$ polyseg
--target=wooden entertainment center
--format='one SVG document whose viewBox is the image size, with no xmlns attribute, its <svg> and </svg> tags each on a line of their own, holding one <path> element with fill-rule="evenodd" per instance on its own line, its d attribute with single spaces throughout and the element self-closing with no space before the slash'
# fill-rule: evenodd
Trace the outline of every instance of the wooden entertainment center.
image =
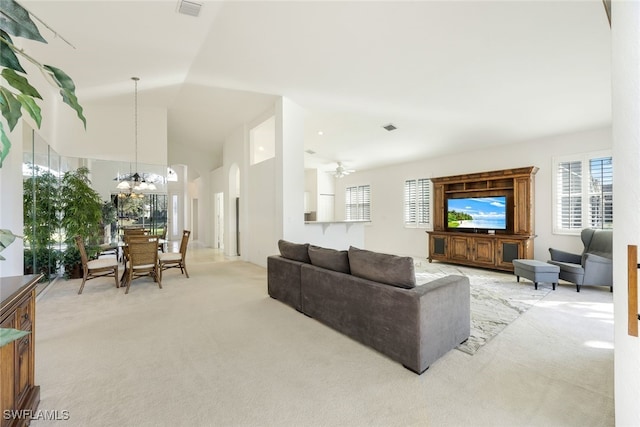
<svg viewBox="0 0 640 427">
<path fill-rule="evenodd" d="M 433 215 L 434 231 L 429 232 L 429 262 L 434 260 L 452 263 L 500 270 L 513 271 L 512 259 L 532 259 L 535 233 L 534 220 L 534 178 L 538 168 L 533 166 L 520 168 L 437 178 L 432 178 L 434 190 L 434 211 Z M 448 227 L 447 200 L 465 197 L 506 197 L 506 228 L 502 230 L 468 230 L 462 231 Z"/>
</svg>

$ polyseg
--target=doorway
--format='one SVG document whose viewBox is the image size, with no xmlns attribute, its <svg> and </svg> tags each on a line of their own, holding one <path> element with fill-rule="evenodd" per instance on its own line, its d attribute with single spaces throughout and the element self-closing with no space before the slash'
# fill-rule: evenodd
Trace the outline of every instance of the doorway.
<svg viewBox="0 0 640 427">
<path fill-rule="evenodd" d="M 214 195 L 214 238 L 214 247 L 219 249 L 224 250 L 224 193 L 220 192 Z"/>
</svg>

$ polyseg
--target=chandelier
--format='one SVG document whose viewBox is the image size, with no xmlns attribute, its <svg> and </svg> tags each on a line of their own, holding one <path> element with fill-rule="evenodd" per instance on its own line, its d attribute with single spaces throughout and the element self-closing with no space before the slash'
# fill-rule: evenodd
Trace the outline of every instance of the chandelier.
<svg viewBox="0 0 640 427">
<path fill-rule="evenodd" d="M 157 189 L 153 182 L 147 182 L 145 179 L 145 174 L 141 174 L 137 172 L 138 168 L 138 81 L 141 80 L 137 77 L 130 78 L 134 81 L 134 132 L 135 166 L 136 172 L 132 174 L 130 173 L 127 179 L 120 180 L 116 188 L 121 191 L 118 197 L 129 197 L 133 198 L 145 196 L 141 193 L 144 191 L 152 191 Z"/>
</svg>

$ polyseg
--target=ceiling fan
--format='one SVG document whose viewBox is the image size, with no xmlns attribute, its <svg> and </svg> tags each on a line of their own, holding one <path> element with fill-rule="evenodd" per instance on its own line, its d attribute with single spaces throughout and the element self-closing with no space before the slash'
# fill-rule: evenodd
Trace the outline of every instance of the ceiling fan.
<svg viewBox="0 0 640 427">
<path fill-rule="evenodd" d="M 339 178 L 341 178 L 350 174 L 351 173 L 355 172 L 356 171 L 351 169 L 347 169 L 343 166 L 342 162 L 338 161 L 336 169 L 333 172 L 334 177 Z"/>
</svg>

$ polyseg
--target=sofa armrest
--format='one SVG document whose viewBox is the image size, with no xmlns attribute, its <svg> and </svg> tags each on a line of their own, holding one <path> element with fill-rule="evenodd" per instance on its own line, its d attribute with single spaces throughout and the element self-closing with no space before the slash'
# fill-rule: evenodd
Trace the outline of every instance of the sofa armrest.
<svg viewBox="0 0 640 427">
<path fill-rule="evenodd" d="M 578 264 L 582 264 L 582 256 L 578 254 L 571 253 L 557 249 L 549 248 L 550 253 L 551 257 L 551 260 L 569 263 Z"/>
<path fill-rule="evenodd" d="M 469 338 L 471 326 L 470 295 L 470 285 L 468 277 L 456 275 L 449 275 L 429 282 L 417 287 L 413 291 L 419 295 L 420 325 L 420 353 L 417 373 L 425 369 L 437 359 Z"/>
<path fill-rule="evenodd" d="M 300 284 L 301 280 L 301 266 L 305 263 L 288 259 L 278 255 L 267 256 L 267 289 L 270 296 L 290 306 L 299 311 L 302 309 Z"/>
<path fill-rule="evenodd" d="M 612 260 L 608 258 L 599 255 L 588 253 L 585 257 L 583 268 L 584 268 L 584 280 L 583 285 L 593 285 L 612 286 L 613 282 L 613 267 Z"/>
</svg>

